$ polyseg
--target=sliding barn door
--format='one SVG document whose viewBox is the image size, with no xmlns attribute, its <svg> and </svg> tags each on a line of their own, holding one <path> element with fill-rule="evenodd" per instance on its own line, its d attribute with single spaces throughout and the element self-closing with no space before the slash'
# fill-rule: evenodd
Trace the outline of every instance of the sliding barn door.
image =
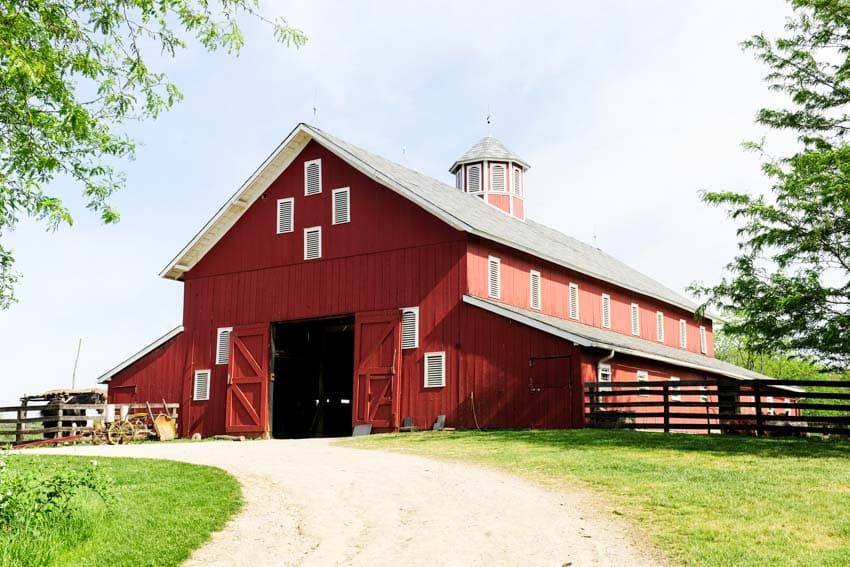
<svg viewBox="0 0 850 567">
<path fill-rule="evenodd" d="M 355 342 L 355 370 L 353 425 L 370 424 L 376 429 L 398 429 L 398 421 L 400 354 L 400 311 L 394 310 L 356 315 Z"/>
<path fill-rule="evenodd" d="M 226 397 L 226 429 L 228 433 L 259 435 L 265 434 L 268 430 L 269 346 L 269 326 L 264 324 L 240 327 L 235 327 L 231 334 L 231 346 Z"/>
</svg>

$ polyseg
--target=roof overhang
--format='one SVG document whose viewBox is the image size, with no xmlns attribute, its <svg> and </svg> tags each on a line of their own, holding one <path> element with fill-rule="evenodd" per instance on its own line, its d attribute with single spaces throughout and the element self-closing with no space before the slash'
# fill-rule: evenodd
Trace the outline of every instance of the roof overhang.
<svg viewBox="0 0 850 567">
<path fill-rule="evenodd" d="M 184 327 L 179 325 L 146 346 L 100 376 L 96 379 L 98 383 L 108 383 L 114 375 L 123 370 L 166 343 L 180 334 L 184 331 Z"/>
</svg>

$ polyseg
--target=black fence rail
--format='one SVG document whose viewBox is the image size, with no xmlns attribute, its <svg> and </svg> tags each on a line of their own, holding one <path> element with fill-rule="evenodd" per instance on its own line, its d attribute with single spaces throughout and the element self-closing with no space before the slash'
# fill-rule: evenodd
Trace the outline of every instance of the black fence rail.
<svg viewBox="0 0 850 567">
<path fill-rule="evenodd" d="M 733 380 L 649 380 L 628 382 L 589 382 L 585 384 L 585 415 L 588 426 L 653 430 L 761 435 L 798 435 L 814 433 L 833 435 L 850 435 L 850 381 L 784 380 L 743 381 Z"/>
<path fill-rule="evenodd" d="M 9 443 L 20 444 L 37 440 L 91 434 L 99 424 L 124 419 L 143 418 L 148 415 L 148 407 L 154 415 L 164 413 L 177 420 L 179 410 L 179 403 L 124 404 L 82 404 L 49 402 L 43 403 L 34 403 L 30 401 L 21 405 L 0 407 L 0 443 Z"/>
</svg>

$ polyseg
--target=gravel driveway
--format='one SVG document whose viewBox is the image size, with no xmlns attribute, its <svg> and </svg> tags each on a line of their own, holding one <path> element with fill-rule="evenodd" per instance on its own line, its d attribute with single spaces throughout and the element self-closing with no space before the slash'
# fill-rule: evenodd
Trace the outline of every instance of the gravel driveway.
<svg viewBox="0 0 850 567">
<path fill-rule="evenodd" d="M 326 439 L 187 443 L 62 448 L 48 451 L 52 453 L 160 458 L 218 466 L 235 475 L 241 481 L 246 507 L 186 562 L 191 566 L 352 565 L 397 565 L 418 566 L 457 565 L 615 565 L 619 567 L 660 564 L 658 558 L 631 542 L 624 525 L 600 511 L 599 502 L 586 493 L 547 490 L 506 474 L 462 464 L 437 461 L 415 456 L 339 447 Z"/>
</svg>

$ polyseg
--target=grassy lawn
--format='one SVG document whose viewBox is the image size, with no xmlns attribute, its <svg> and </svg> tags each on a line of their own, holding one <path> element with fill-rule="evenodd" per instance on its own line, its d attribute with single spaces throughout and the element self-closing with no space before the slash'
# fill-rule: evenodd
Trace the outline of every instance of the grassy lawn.
<svg viewBox="0 0 850 567">
<path fill-rule="evenodd" d="M 624 516 L 675 562 L 692 565 L 807 565 L 850 565 L 850 443 L 807 439 L 767 439 L 595 430 L 511 431 L 398 434 L 361 437 L 343 441 L 346 446 L 402 451 L 496 467 L 550 486 L 585 486 L 604 496 L 616 513 Z"/>
<path fill-rule="evenodd" d="M 236 480 L 221 469 L 159 460 L 98 458 L 96 471 L 112 478 L 111 500 L 105 503 L 95 492 L 76 495 L 75 513 L 35 530 L 0 529 L 0 565 L 54 565 L 58 566 L 109 565 L 114 566 L 179 565 L 235 512 L 241 507 L 241 491 Z M 90 468 L 91 457 L 9 455 L 5 457 L 9 472 L 31 470 L 39 477 L 48 478 L 52 471 Z"/>
</svg>

